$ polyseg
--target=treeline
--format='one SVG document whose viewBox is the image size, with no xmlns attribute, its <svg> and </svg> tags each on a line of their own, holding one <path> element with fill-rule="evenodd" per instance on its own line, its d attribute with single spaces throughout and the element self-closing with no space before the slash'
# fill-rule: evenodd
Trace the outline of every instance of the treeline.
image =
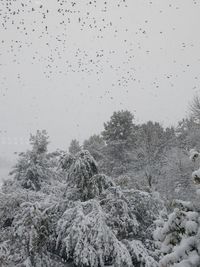
<svg viewBox="0 0 200 267">
<path fill-rule="evenodd" d="M 199 153 L 200 144 L 199 139 L 200 123 L 200 102 L 198 98 L 193 101 L 191 109 L 191 117 L 180 122 L 176 128 L 164 128 L 158 123 L 149 122 L 139 125 L 135 123 L 133 115 L 128 111 L 119 111 L 114 113 L 108 122 L 104 124 L 104 128 L 101 134 L 92 136 L 81 145 L 73 139 L 68 151 L 57 150 L 53 152 L 48 152 L 49 137 L 46 131 L 37 131 L 35 135 L 30 136 L 30 149 L 19 154 L 18 160 L 11 172 L 11 178 L 4 181 L 0 191 L 0 266 L 7 267 L 112 267 L 134 267 L 138 266 L 151 267 L 183 267 L 190 266 L 199 267 L 200 257 L 200 213 L 198 197 L 196 193 L 200 182 Z"/>
<path fill-rule="evenodd" d="M 104 130 L 98 135 L 94 135 L 80 144 L 77 139 L 72 140 L 68 151 L 73 155 L 84 149 L 88 150 L 98 163 L 100 170 L 108 175 L 112 176 L 119 185 L 123 187 L 134 188 L 147 191 L 159 191 L 163 197 L 170 200 L 175 198 L 186 199 L 195 197 L 194 190 L 194 185 L 191 179 L 189 179 L 194 168 L 194 164 L 192 164 L 188 157 L 190 149 L 195 148 L 200 149 L 200 125 L 196 119 L 192 116 L 181 121 L 174 127 L 164 128 L 160 123 L 149 121 L 147 123 L 137 124 L 134 121 L 134 117 L 130 111 L 123 111 L 114 112 L 109 121 L 104 124 Z"/>
</svg>

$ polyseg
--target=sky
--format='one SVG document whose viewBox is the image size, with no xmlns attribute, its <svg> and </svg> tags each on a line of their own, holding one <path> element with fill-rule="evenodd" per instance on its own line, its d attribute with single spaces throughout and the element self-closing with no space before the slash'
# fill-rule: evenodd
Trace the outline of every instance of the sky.
<svg viewBox="0 0 200 267">
<path fill-rule="evenodd" d="M 1 158 L 12 159 L 14 151 L 24 151 L 28 146 L 29 133 L 35 133 L 37 129 L 46 129 L 50 135 L 51 149 L 59 148 L 66 149 L 73 138 L 83 141 L 91 135 L 102 131 L 104 122 L 108 121 L 113 112 L 117 110 L 128 109 L 134 114 L 136 123 L 141 123 L 150 120 L 161 122 L 164 126 L 175 125 L 181 119 L 187 115 L 188 106 L 194 95 L 199 92 L 200 72 L 200 36 L 199 32 L 200 18 L 200 2 L 189 0 L 95 0 L 40 0 L 35 1 L 29 0 L 5 0 L 0 2 L 0 117 L 1 124 L 0 139 Z"/>
</svg>

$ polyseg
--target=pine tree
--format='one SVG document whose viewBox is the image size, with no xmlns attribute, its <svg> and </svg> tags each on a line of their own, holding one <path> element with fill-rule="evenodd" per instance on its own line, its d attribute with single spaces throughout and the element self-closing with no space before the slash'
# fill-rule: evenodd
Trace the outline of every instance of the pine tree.
<svg viewBox="0 0 200 267">
<path fill-rule="evenodd" d="M 73 139 L 70 144 L 69 149 L 69 153 L 72 155 L 76 155 L 80 150 L 81 152 L 81 147 L 78 140 L 74 139 Z"/>
<path fill-rule="evenodd" d="M 30 139 L 30 143 L 32 146 L 32 150 L 37 154 L 42 154 L 47 152 L 47 147 L 49 143 L 48 138 L 49 140 L 49 137 L 46 131 L 47 130 L 43 130 L 41 131 L 37 130 L 36 135 L 32 135 L 31 133 Z"/>
<path fill-rule="evenodd" d="M 110 119 L 111 120 L 106 123 L 104 123 L 104 130 L 102 133 L 102 135 L 107 144 L 108 144 L 114 141 L 123 141 L 128 142 L 131 138 L 132 140 L 134 127 L 133 120 L 134 116 L 128 111 L 121 110 L 123 111 L 114 112 Z"/>
<path fill-rule="evenodd" d="M 104 153 L 107 158 L 104 166 L 104 170 L 110 175 L 117 176 L 123 174 L 127 171 L 129 165 L 132 160 L 132 152 L 134 147 L 135 141 L 135 131 L 136 127 L 133 122 L 134 117 L 130 111 L 123 111 L 114 112 L 109 121 L 104 124 L 104 130 L 102 133 L 103 138 L 106 143 L 105 151 Z"/>
<path fill-rule="evenodd" d="M 42 182 L 48 182 L 50 176 L 53 176 L 53 173 L 51 171 L 51 167 L 48 160 L 47 156 L 47 152 L 48 138 L 46 131 L 37 131 L 36 135 L 31 135 L 30 139 L 30 143 L 32 146 L 32 150 L 28 150 L 27 152 L 19 154 L 19 159 L 13 170 L 10 174 L 14 176 L 14 180 L 20 183 L 23 188 L 30 189 L 37 191 L 41 189 Z"/>
</svg>

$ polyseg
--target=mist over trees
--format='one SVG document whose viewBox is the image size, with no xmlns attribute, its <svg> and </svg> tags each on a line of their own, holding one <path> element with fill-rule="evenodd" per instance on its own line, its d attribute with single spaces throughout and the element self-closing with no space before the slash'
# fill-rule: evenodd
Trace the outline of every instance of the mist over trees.
<svg viewBox="0 0 200 267">
<path fill-rule="evenodd" d="M 143 266 L 148 267 L 193 266 L 200 267 L 200 217 L 199 202 L 200 166 L 199 162 L 200 144 L 200 103 L 199 98 L 194 98 L 191 108 L 191 116 L 179 122 L 176 127 L 165 128 L 160 123 L 151 121 L 141 124 L 135 123 L 134 114 L 126 110 L 116 111 L 104 125 L 102 132 L 91 136 L 80 145 L 79 140 L 73 139 L 67 151 L 57 150 L 53 152 L 48 152 L 49 137 L 46 131 L 38 131 L 30 137 L 30 150 L 20 153 L 16 165 L 11 169 L 11 178 L 5 180 L 0 192 L 0 266 L 7 267 L 49 267 L 53 266 L 98 267 L 110 266 L 117 267 Z"/>
</svg>

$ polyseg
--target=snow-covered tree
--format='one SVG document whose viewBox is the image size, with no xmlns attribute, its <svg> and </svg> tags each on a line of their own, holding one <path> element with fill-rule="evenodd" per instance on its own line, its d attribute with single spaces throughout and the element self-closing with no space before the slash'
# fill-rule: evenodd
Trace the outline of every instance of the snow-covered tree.
<svg viewBox="0 0 200 267">
<path fill-rule="evenodd" d="M 37 191 L 40 190 L 43 182 L 45 183 L 50 181 L 50 177 L 53 178 L 53 173 L 51 170 L 51 165 L 49 160 L 47 157 L 47 151 L 48 137 L 46 131 L 37 131 L 36 135 L 31 135 L 30 139 L 30 143 L 32 146 L 32 150 L 28 150 L 27 152 L 19 154 L 19 159 L 17 163 L 12 170 L 11 175 L 14 175 L 14 180 L 20 183 L 23 188 L 35 190 Z"/>
<path fill-rule="evenodd" d="M 161 170 L 161 174 L 157 186 L 157 190 L 161 193 L 162 197 L 169 200 L 176 199 L 188 200 L 193 201 L 196 197 L 195 191 L 195 187 L 191 179 L 189 179 L 193 170 L 193 165 L 194 163 L 189 160 L 188 155 L 188 151 L 184 150 L 177 146 L 173 146 L 175 147 L 169 149 L 166 154 L 165 162 L 164 166 L 162 166 Z"/>
<path fill-rule="evenodd" d="M 105 148 L 105 143 L 103 139 L 100 135 L 92 135 L 89 139 L 84 141 L 83 146 L 84 150 L 88 150 L 90 153 L 98 163 L 105 157 L 103 154 L 104 153 L 103 149 Z"/>
<path fill-rule="evenodd" d="M 104 150 L 104 154 L 106 159 L 104 163 L 103 169 L 105 170 L 107 174 L 117 176 L 126 173 L 128 166 L 132 160 L 132 152 L 135 142 L 135 131 L 136 127 L 133 122 L 134 117 L 131 112 L 122 110 L 123 111 L 114 112 L 109 121 L 104 124 L 104 130 L 102 133 L 103 138 L 106 143 L 106 146 Z"/>
<path fill-rule="evenodd" d="M 83 200 L 85 200 L 89 198 L 88 193 L 89 195 L 88 188 L 89 185 L 91 177 L 98 173 L 98 169 L 96 161 L 94 159 L 87 150 L 83 150 L 76 154 L 75 158 L 69 170 L 68 175 L 68 181 L 71 186 L 77 188 L 77 189 L 81 195 Z"/>
<path fill-rule="evenodd" d="M 54 253 L 54 249 L 56 241 L 55 232 L 55 226 L 58 220 L 59 212 L 54 208 L 61 200 L 61 196 L 63 196 L 63 190 L 64 184 L 59 186 L 55 183 L 49 186 L 49 189 L 46 185 L 42 190 L 37 191 L 33 190 L 28 190 L 23 187 L 21 187 L 19 183 L 14 183 L 11 179 L 4 183 L 0 195 L 0 263 L 3 263 L 0 266 L 9 267 L 17 266 L 18 267 L 54 267 L 63 266 L 62 259 Z M 59 205 L 61 211 L 63 214 L 61 207 L 63 205 Z"/>
<path fill-rule="evenodd" d="M 197 122 L 199 123 L 200 121 L 200 99 L 199 95 L 195 95 L 191 104 L 190 105 L 191 116 L 192 118 L 193 119 Z"/>
<path fill-rule="evenodd" d="M 8 220 L 3 226 L 1 233 L 0 242 L 2 246 L 0 249 L 0 262 L 3 262 L 5 267 L 10 267 L 14 266 L 19 267 L 44 267 L 63 266 L 61 259 L 56 255 L 55 255 L 51 249 L 51 245 L 52 239 L 51 240 L 52 230 L 51 219 L 48 213 L 49 206 L 48 202 L 43 201 L 42 202 L 37 192 L 34 200 L 36 201 L 30 200 L 34 202 L 26 202 L 25 200 L 19 205 L 19 201 L 16 210 L 12 214 L 12 222 L 8 224 Z M 13 207 L 16 206 L 13 202 Z"/>
<path fill-rule="evenodd" d="M 81 152 L 81 147 L 78 140 L 74 139 L 73 139 L 70 144 L 69 149 L 68 149 L 70 154 L 72 155 L 76 155 L 80 150 Z"/>
<path fill-rule="evenodd" d="M 61 151 L 47 153 L 46 145 L 42 146 L 36 140 L 42 140 L 43 145 L 48 143 L 38 134 L 39 138 L 32 138 L 34 142 L 32 150 L 22 154 L 14 172 L 14 181 L 9 180 L 4 183 L 0 197 L 0 263 L 6 267 L 61 267 L 69 265 L 79 267 L 104 267 L 110 265 L 114 267 L 130 267 L 134 266 L 157 267 L 157 256 L 154 252 L 154 242 L 151 233 L 153 222 L 158 216 L 160 205 L 155 197 L 151 194 L 129 189 L 123 190 L 112 179 L 106 175 L 99 173 L 98 164 L 87 150 L 83 150 L 74 155 L 67 154 Z M 29 169 L 34 170 L 33 180 L 27 174 Z M 38 176 L 39 186 L 37 189 L 34 178 Z M 32 185 L 30 187 L 24 186 L 24 184 Z"/>
<path fill-rule="evenodd" d="M 49 233 L 48 228 L 48 218 L 45 213 L 37 202 L 33 204 L 24 202 L 21 206 L 22 211 L 18 214 L 14 220 L 14 232 L 15 242 L 22 245 L 19 246 L 20 251 L 15 251 L 17 258 L 20 254 L 24 261 L 24 262 L 28 262 L 32 266 L 36 266 L 40 267 L 50 265 L 47 254 L 47 249 L 46 244 Z M 14 257 L 15 259 L 15 254 Z"/>
<path fill-rule="evenodd" d="M 30 139 L 30 143 L 32 146 L 32 150 L 37 154 L 42 154 L 47 152 L 47 147 L 49 143 L 48 138 L 49 140 L 49 137 L 46 131 L 47 130 L 43 130 L 41 131 L 37 130 L 36 134 L 34 135 L 31 134 Z"/>
<path fill-rule="evenodd" d="M 62 257 L 63 258 L 68 261 L 70 260 L 74 262 L 76 266 L 105 267 L 103 266 L 112 265 L 116 267 L 127 266 L 143 266 L 156 267 L 157 263 L 151 255 L 149 251 L 141 241 L 132 239 L 134 236 L 138 228 L 138 224 L 134 214 L 131 215 L 130 208 L 123 198 L 117 199 L 113 199 L 111 196 L 106 199 L 102 198 L 100 202 L 96 199 L 91 199 L 84 202 L 78 202 L 68 209 L 66 211 L 58 222 L 57 230 L 58 234 L 57 245 L 57 249 Z"/>
<path fill-rule="evenodd" d="M 73 260 L 76 266 L 90 266 L 92 267 L 105 266 L 105 264 L 115 264 L 116 267 L 131 266 L 132 262 L 128 251 L 124 244 L 117 239 L 113 231 L 108 227 L 106 215 L 103 211 L 98 201 L 96 200 L 90 200 L 86 202 L 79 203 L 73 208 L 67 210 L 59 221 L 57 229 L 58 233 L 57 248 L 60 252 L 63 258 Z"/>
<path fill-rule="evenodd" d="M 136 216 L 136 211 L 131 205 L 131 197 L 127 198 L 120 188 L 116 186 L 112 179 L 104 175 L 98 173 L 98 168 L 94 158 L 90 155 L 88 151 L 81 151 L 76 155 L 72 164 L 68 172 L 68 185 L 65 197 L 69 199 L 69 204 L 57 223 L 57 239 L 56 252 L 66 261 L 72 261 L 77 266 L 103 267 L 112 264 L 116 267 L 127 266 L 133 266 L 139 264 L 151 267 L 157 266 L 156 262 L 149 251 L 142 242 L 137 239 L 142 238 L 140 234 L 139 225 Z M 142 257 L 139 256 L 142 250 Z"/>
<path fill-rule="evenodd" d="M 175 137 L 173 129 L 165 129 L 158 123 L 154 123 L 150 121 L 146 123 L 139 126 L 137 133 L 137 147 L 136 151 L 137 155 L 138 167 L 144 171 L 144 175 L 147 181 L 150 188 L 155 186 L 157 180 L 161 173 L 162 166 L 164 165 L 167 150 L 170 148 L 172 140 Z"/>
<path fill-rule="evenodd" d="M 132 112 L 121 110 L 123 111 L 114 112 L 110 119 L 111 120 L 106 123 L 104 123 L 104 130 L 102 133 L 102 135 L 107 144 L 114 141 L 123 141 L 128 142 L 133 136 L 133 131 L 134 127 L 133 120 L 134 116 L 130 113 Z"/>
<path fill-rule="evenodd" d="M 68 171 L 71 166 L 73 163 L 75 159 L 76 158 L 72 155 L 68 153 L 62 153 L 60 156 L 58 163 L 59 167 L 64 170 L 67 171 Z"/>
<path fill-rule="evenodd" d="M 186 150 L 190 148 L 196 147 L 196 149 L 200 149 L 200 124 L 195 121 L 192 117 L 190 117 L 185 119 L 184 119 L 178 123 L 178 125 L 176 128 L 176 134 L 178 142 L 178 146 L 181 148 Z"/>
</svg>

